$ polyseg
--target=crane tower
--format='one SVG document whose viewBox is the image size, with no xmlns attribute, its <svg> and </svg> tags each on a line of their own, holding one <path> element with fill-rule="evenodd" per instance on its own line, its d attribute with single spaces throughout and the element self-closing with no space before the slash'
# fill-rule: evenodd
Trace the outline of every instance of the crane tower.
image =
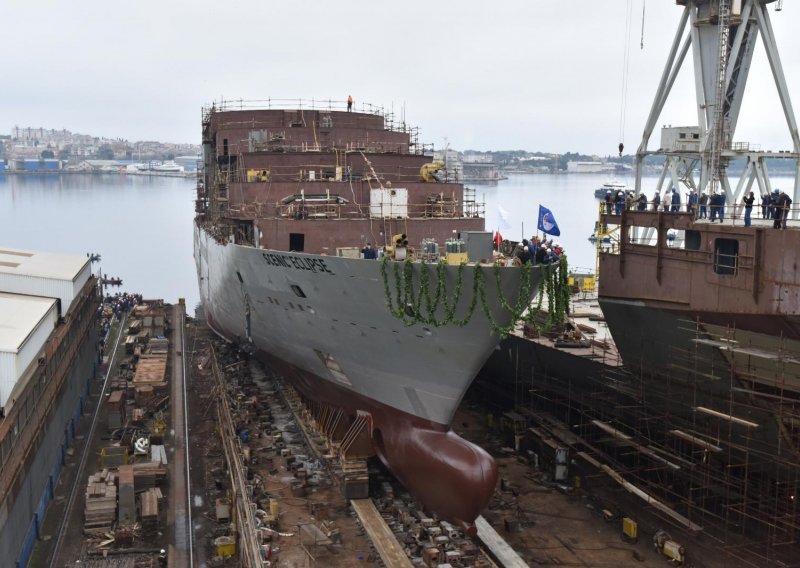
<svg viewBox="0 0 800 568">
<path fill-rule="evenodd" d="M 657 189 L 661 191 L 666 182 L 677 188 L 682 186 L 695 191 L 725 191 L 728 203 L 735 202 L 756 183 L 761 195 L 772 190 L 766 159 L 773 158 L 793 160 L 794 182 L 792 198 L 796 203 L 800 192 L 800 137 L 767 7 L 777 0 L 676 0 L 676 4 L 683 7 L 683 13 L 645 127 L 642 140 L 636 155 L 636 194 L 641 191 L 643 164 L 646 157 L 653 155 L 665 158 Z M 734 137 L 754 53 L 759 36 L 764 46 L 793 146 L 789 151 L 764 151 L 748 142 L 738 142 Z M 648 150 L 649 143 L 678 74 L 690 52 L 693 64 L 697 119 L 697 125 L 662 128 L 659 150 Z M 727 169 L 730 161 L 744 159 L 746 165 L 735 187 L 731 186 Z M 779 0 L 775 10 L 783 6 Z"/>
</svg>

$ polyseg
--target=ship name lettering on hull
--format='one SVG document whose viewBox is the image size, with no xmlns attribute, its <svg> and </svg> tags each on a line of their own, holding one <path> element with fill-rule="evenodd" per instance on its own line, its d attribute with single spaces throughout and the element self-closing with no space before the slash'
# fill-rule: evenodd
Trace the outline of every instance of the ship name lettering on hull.
<svg viewBox="0 0 800 568">
<path fill-rule="evenodd" d="M 314 273 L 321 272 L 325 272 L 332 275 L 334 273 L 328 268 L 323 260 L 310 258 L 296 257 L 271 253 L 262 253 L 263 258 L 269 265 L 278 267 L 291 268 L 302 270 L 308 270 Z"/>
</svg>

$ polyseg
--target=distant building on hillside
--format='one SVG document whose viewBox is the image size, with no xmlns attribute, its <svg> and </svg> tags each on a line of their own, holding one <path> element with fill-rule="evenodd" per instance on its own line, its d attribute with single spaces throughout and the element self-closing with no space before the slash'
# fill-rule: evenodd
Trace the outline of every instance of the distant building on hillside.
<svg viewBox="0 0 800 568">
<path fill-rule="evenodd" d="M 569 161 L 567 164 L 567 173 L 596 173 L 613 172 L 615 168 L 615 165 L 597 161 Z"/>
</svg>

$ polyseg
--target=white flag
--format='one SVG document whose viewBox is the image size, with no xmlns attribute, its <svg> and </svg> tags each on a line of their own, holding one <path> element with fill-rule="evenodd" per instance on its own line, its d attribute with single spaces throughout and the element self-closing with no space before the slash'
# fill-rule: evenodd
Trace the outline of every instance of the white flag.
<svg viewBox="0 0 800 568">
<path fill-rule="evenodd" d="M 509 220 L 510 214 L 507 210 L 505 210 L 502 206 L 498 205 L 498 228 L 503 230 L 507 230 L 511 229 L 511 225 Z"/>
</svg>

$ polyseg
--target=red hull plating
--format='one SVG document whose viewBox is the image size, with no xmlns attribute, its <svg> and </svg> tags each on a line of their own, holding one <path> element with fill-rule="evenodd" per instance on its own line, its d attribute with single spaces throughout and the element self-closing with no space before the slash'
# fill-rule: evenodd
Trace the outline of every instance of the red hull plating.
<svg viewBox="0 0 800 568">
<path fill-rule="evenodd" d="M 458 524 L 471 534 L 475 534 L 474 521 L 488 504 L 497 483 L 497 467 L 492 457 L 484 450 L 458 436 L 448 426 L 427 421 L 366 398 L 312 375 L 260 351 L 257 357 L 273 366 L 305 396 L 313 401 L 338 407 L 353 415 L 359 410 L 369 412 L 372 417 L 371 441 L 376 454 L 406 488 L 430 510 L 442 518 Z"/>
</svg>

